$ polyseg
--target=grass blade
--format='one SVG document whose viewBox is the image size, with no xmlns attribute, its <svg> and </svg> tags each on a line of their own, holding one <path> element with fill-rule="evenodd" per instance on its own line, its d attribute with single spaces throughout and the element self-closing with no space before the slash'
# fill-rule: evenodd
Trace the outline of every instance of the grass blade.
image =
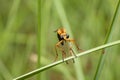
<svg viewBox="0 0 120 80">
<path fill-rule="evenodd" d="M 95 77 L 94 75 L 94 80 L 98 80 L 100 76 L 102 69 L 104 65 L 105 59 L 107 54 L 101 54 L 100 58 L 96 72 Z M 115 21 L 115 20 L 118 10 L 120 2 L 120 0 L 119 0 L 114 14 L 110 27 L 106 36 L 104 44 L 108 43 L 109 39 L 113 26 L 113 25 Z"/>
<path fill-rule="evenodd" d="M 30 77 L 34 75 L 44 71 L 55 66 L 60 64 L 63 63 L 63 60 L 60 60 L 60 61 L 55 62 L 45 66 L 37 69 L 25 74 L 13 79 L 14 80 L 22 80 Z M 120 40 L 116 41 L 113 42 L 109 43 L 108 43 L 104 45 L 100 46 L 97 47 L 83 52 L 76 55 L 78 57 L 72 56 L 65 59 L 64 60 L 65 61 L 67 61 L 71 59 L 80 57 L 81 56 L 86 55 L 99 50 L 110 47 L 116 45 L 120 44 Z"/>
<path fill-rule="evenodd" d="M 54 0 L 54 5 L 55 3 L 56 9 L 57 11 L 61 21 L 64 28 L 68 30 L 67 31 L 73 39 L 73 35 L 71 30 L 70 27 L 69 21 L 67 20 L 67 16 L 64 9 L 62 4 L 60 0 L 56 0 L 58 1 Z M 76 76 L 78 80 L 84 80 L 84 78 L 81 65 L 80 60 L 78 62 L 78 59 L 75 60 L 76 62 L 74 65 L 76 73 Z M 74 52 L 77 53 L 77 52 L 74 48 Z M 74 45 L 73 47 L 75 47 Z"/>
<path fill-rule="evenodd" d="M 38 24 L 37 22 L 38 26 L 37 24 L 37 31 L 36 29 L 37 33 L 37 52 L 38 56 L 37 67 L 40 67 L 41 64 L 40 63 L 41 58 L 40 60 L 41 52 L 40 53 L 41 40 L 41 0 L 37 0 L 38 5 L 37 6 L 37 11 L 38 15 L 37 13 L 37 18 Z M 38 80 L 40 80 L 40 74 L 37 76 Z"/>
</svg>

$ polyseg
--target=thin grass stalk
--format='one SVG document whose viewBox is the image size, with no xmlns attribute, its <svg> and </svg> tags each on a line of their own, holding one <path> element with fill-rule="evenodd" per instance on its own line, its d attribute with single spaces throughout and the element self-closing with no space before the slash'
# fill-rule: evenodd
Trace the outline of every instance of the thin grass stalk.
<svg viewBox="0 0 120 80">
<path fill-rule="evenodd" d="M 20 4 L 20 0 L 13 0 L 12 6 L 9 12 L 7 21 L 5 30 L 3 32 L 0 40 L 0 44 L 3 46 L 0 46 L 0 51 L 3 52 L 4 52 L 4 51 L 11 40 L 12 37 L 9 37 L 12 30 L 14 30 L 15 26 L 14 25 L 16 20 L 18 9 Z"/>
<path fill-rule="evenodd" d="M 41 33 L 41 0 L 37 0 L 37 5 L 38 3 L 37 10 L 38 15 L 37 18 L 37 23 L 38 21 L 37 25 L 38 24 L 37 28 L 36 32 L 37 30 L 37 50 L 38 58 L 37 61 L 38 59 L 37 63 L 37 67 L 40 67 L 41 64 L 40 63 L 41 58 L 40 60 L 41 52 L 40 53 L 41 40 L 41 35 L 40 37 Z M 37 77 L 38 80 L 40 80 L 40 73 Z"/>
<path fill-rule="evenodd" d="M 98 80 L 99 78 L 104 65 L 105 59 L 107 54 L 104 52 L 106 50 L 103 50 L 104 54 L 101 54 L 99 62 L 97 68 L 94 78 L 94 80 Z M 117 4 L 117 5 L 113 18 L 109 29 L 106 36 L 104 43 L 105 44 L 109 42 L 110 35 L 115 21 L 117 13 L 118 13 L 119 6 L 120 4 L 120 0 L 119 0 Z"/>
<path fill-rule="evenodd" d="M 45 66 L 37 69 L 25 74 L 15 78 L 12 80 L 23 80 L 33 76 L 34 75 L 47 70 L 48 69 L 52 68 L 53 67 L 62 63 L 64 63 L 63 60 L 58 60 L 60 61 L 57 61 L 48 65 Z M 74 59 L 80 57 L 84 55 L 86 55 L 99 50 L 113 46 L 120 44 L 120 40 L 116 41 L 102 45 L 89 50 L 87 50 L 81 53 L 78 53 L 76 56 L 78 57 L 72 56 L 71 56 L 67 58 L 64 59 L 64 61 L 69 61 L 67 60 Z"/>
<path fill-rule="evenodd" d="M 3 73 L 1 75 L 3 76 L 5 80 L 9 80 L 8 79 L 12 80 L 12 74 L 11 76 L 10 72 L 2 61 L 0 59 L 0 73 Z"/>
<path fill-rule="evenodd" d="M 51 14 L 52 0 L 47 0 L 43 2 L 45 4 L 41 4 L 41 16 L 42 14 L 41 19 L 41 27 L 42 25 L 41 30 L 41 45 L 40 50 L 42 54 L 41 54 L 43 58 L 44 54 L 45 56 L 48 50 L 46 47 L 48 46 L 49 42 L 47 39 L 48 39 L 47 35 L 48 37 L 48 32 L 50 28 L 50 24 L 51 18 L 50 19 L 51 15 L 49 14 Z M 46 71 L 45 73 L 42 73 L 41 76 L 41 80 L 46 79 L 47 79 L 46 75 Z M 42 61 L 43 61 L 43 60 L 42 59 Z"/>
</svg>

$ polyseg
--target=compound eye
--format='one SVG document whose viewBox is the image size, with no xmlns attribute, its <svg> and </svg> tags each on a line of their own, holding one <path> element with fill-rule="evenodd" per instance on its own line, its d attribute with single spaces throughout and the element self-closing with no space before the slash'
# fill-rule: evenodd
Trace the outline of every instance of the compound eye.
<svg viewBox="0 0 120 80">
<path fill-rule="evenodd" d="M 66 34 L 66 37 L 69 38 L 69 36 L 70 35 Z"/>
</svg>

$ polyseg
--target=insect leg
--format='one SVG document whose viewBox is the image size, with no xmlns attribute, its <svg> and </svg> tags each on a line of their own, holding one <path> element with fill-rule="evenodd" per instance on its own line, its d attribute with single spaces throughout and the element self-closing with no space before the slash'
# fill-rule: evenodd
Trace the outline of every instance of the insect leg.
<svg viewBox="0 0 120 80">
<path fill-rule="evenodd" d="M 77 57 L 72 48 L 71 46 L 70 48 L 70 53 L 71 57 L 73 54 L 76 58 Z M 73 64 L 75 62 L 73 58 L 72 61 L 73 59 Z"/>
<path fill-rule="evenodd" d="M 74 39 L 65 39 L 68 41 L 74 43 L 72 44 L 76 44 L 75 45 L 79 51 L 83 52 L 83 50 L 79 48 Z"/>
<path fill-rule="evenodd" d="M 57 48 L 60 48 L 60 46 L 59 46 L 62 42 L 62 40 L 58 42 L 55 46 L 56 56 L 54 62 L 57 60 L 58 56 Z"/>
<path fill-rule="evenodd" d="M 72 56 L 72 52 L 74 56 L 77 57 L 72 48 L 70 46 L 70 51 Z"/>
<path fill-rule="evenodd" d="M 66 54 L 63 49 L 62 54 L 62 58 L 64 63 L 64 58 L 66 58 Z M 67 64 L 68 64 L 67 60 L 66 63 Z"/>
<path fill-rule="evenodd" d="M 57 46 L 55 46 L 56 56 L 54 62 L 56 61 L 58 57 Z"/>
</svg>

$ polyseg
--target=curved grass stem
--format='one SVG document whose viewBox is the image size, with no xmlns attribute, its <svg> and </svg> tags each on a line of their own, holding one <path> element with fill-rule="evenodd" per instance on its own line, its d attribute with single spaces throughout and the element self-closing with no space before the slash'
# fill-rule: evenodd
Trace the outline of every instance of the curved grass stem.
<svg viewBox="0 0 120 80">
<path fill-rule="evenodd" d="M 52 63 L 43 67 L 37 69 L 25 74 L 13 79 L 14 80 L 22 80 L 30 77 L 41 72 L 53 67 L 59 64 L 63 63 L 63 60 L 61 60 L 58 61 L 53 63 Z M 120 40 L 113 42 L 100 46 L 97 47 L 83 52 L 82 53 L 78 53 L 76 56 L 78 57 L 72 56 L 65 59 L 64 60 L 64 61 L 67 61 L 74 58 L 77 58 L 84 55 L 89 54 L 92 52 L 93 52 L 106 48 L 116 45 L 120 44 Z"/>
</svg>

